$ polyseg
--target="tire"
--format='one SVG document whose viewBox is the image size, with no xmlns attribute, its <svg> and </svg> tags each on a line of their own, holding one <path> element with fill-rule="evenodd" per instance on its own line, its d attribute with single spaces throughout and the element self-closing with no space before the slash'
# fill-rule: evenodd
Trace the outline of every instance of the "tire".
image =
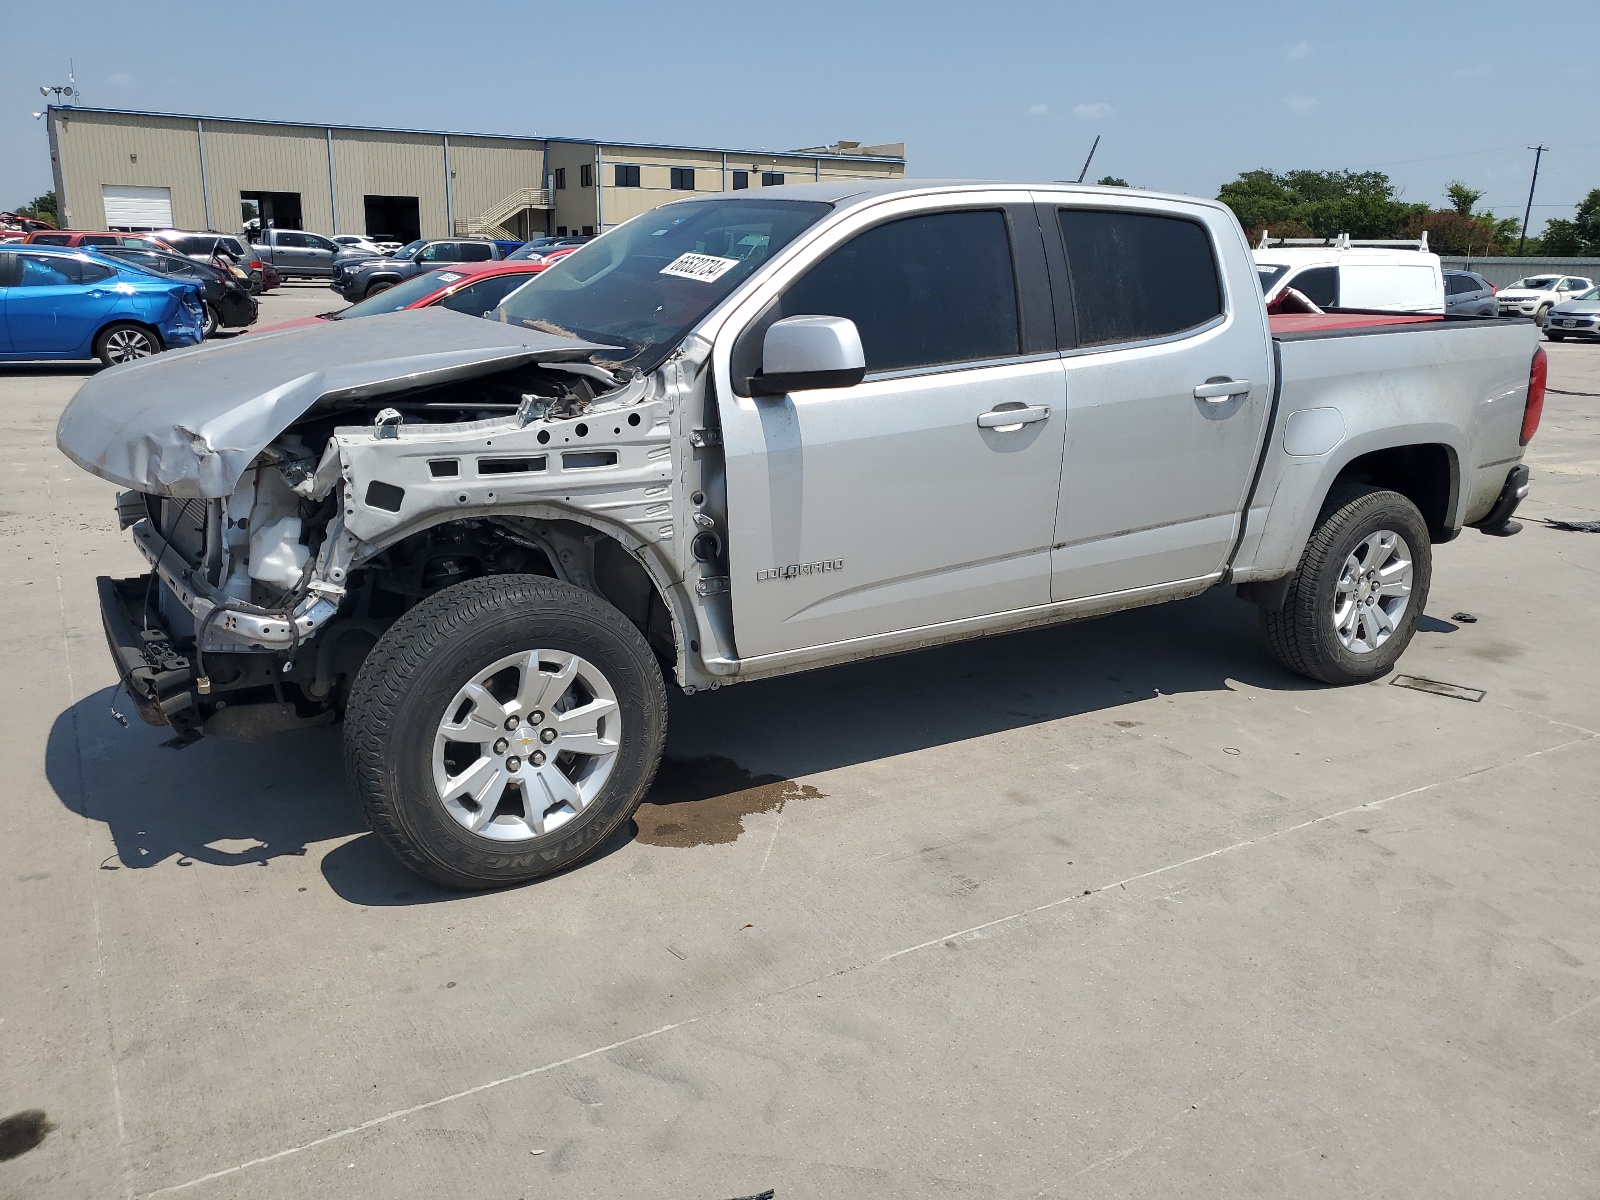
<svg viewBox="0 0 1600 1200">
<path fill-rule="evenodd" d="M 222 319 L 220 313 L 214 305 L 208 302 L 206 306 L 206 311 L 202 331 L 202 341 L 212 338 L 222 325 Z"/>
<path fill-rule="evenodd" d="M 1547 327 L 1545 334 L 1547 340 L 1554 342 L 1561 342 L 1565 340 L 1566 334 L 1551 332 Z"/>
<path fill-rule="evenodd" d="M 159 336 L 148 327 L 132 322 L 118 322 L 108 326 L 97 335 L 94 345 L 94 353 L 105 365 L 110 366 L 160 353 L 162 346 Z"/>
<path fill-rule="evenodd" d="M 1536 313 L 1534 318 L 1535 322 L 1540 328 L 1548 328 L 1549 315 L 1552 305 L 1546 305 L 1539 308 Z"/>
<path fill-rule="evenodd" d="M 391 282 L 378 282 L 369 286 L 363 294 L 363 298 L 369 298 L 391 289 L 395 284 Z"/>
<path fill-rule="evenodd" d="M 656 659 L 637 630 L 619 611 L 592 594 L 562 582 L 532 575 L 504 575 L 454 585 L 420 602 L 384 633 L 363 664 L 350 691 L 343 732 L 346 767 L 370 828 L 404 865 L 436 882 L 462 889 L 485 889 L 525 882 L 565 870 L 591 853 L 631 816 L 653 780 L 665 741 L 666 694 Z M 557 715 L 573 716 L 579 709 L 607 713 L 561 733 Z M 556 742 L 603 747 L 598 753 L 551 751 L 547 759 L 542 748 Z"/>
<path fill-rule="evenodd" d="M 1339 485 L 1324 504 L 1315 529 L 1293 576 L 1281 609 L 1262 609 L 1262 622 L 1273 656 L 1288 669 L 1330 685 L 1365 683 L 1388 672 L 1410 642 L 1427 601 L 1431 578 L 1431 540 L 1422 514 L 1410 500 L 1396 492 L 1365 485 Z M 1369 594 L 1370 585 L 1360 569 L 1377 557 L 1386 573 L 1394 572 L 1390 589 Z M 1397 565 L 1403 558 L 1409 565 L 1403 580 L 1409 587 L 1400 606 L 1391 590 L 1401 580 Z M 1385 551 L 1381 537 L 1399 535 L 1393 550 Z M 1345 591 L 1347 569 L 1355 566 L 1356 574 Z M 1338 620 L 1348 613 L 1348 637 Z M 1381 627 L 1386 620 L 1392 627 L 1385 633 Z"/>
</svg>

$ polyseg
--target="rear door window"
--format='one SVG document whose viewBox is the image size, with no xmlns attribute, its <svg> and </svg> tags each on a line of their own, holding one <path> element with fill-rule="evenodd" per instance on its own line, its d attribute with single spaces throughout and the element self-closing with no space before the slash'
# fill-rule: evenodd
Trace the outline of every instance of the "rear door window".
<svg viewBox="0 0 1600 1200">
<path fill-rule="evenodd" d="M 14 285 L 23 288 L 75 285 L 81 282 L 81 265 L 79 260 L 67 257 L 24 254 L 20 256 L 20 277 Z"/>
<path fill-rule="evenodd" d="M 1079 346 L 1094 346 L 1174 336 L 1203 325 L 1223 314 L 1223 294 L 1210 238 L 1202 224 L 1187 219 L 1150 213 L 1059 208 L 1058 219 L 1072 283 L 1072 298 Z"/>
<path fill-rule="evenodd" d="M 1013 357 L 1020 353 L 1020 327 L 1011 246 L 1005 213 L 993 209 L 910 216 L 865 231 L 833 251 L 792 285 L 782 298 L 780 316 L 823 315 L 852 319 L 860 334 L 869 373 Z"/>
<path fill-rule="evenodd" d="M 460 256 L 458 260 L 464 262 L 487 261 L 491 260 L 493 256 L 493 248 L 487 244 L 479 243 L 462 243 L 459 247 Z"/>
</svg>

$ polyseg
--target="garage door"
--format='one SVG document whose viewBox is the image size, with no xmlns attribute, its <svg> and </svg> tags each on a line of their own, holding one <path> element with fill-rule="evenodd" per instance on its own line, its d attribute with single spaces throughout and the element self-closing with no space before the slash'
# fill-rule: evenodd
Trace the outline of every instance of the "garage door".
<svg viewBox="0 0 1600 1200">
<path fill-rule="evenodd" d="M 129 228 L 160 229 L 173 228 L 171 188 L 161 187 L 103 185 L 102 190 L 107 226 L 111 228 Z"/>
</svg>

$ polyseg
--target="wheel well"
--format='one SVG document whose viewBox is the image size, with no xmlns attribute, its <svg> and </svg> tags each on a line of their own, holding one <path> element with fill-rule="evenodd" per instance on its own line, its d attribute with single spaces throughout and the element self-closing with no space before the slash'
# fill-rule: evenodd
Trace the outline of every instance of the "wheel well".
<svg viewBox="0 0 1600 1200">
<path fill-rule="evenodd" d="M 1449 524 L 1457 500 L 1458 476 L 1454 454 L 1449 447 L 1439 444 L 1424 444 L 1390 448 L 1366 453 L 1345 465 L 1334 481 L 1334 486 L 1346 482 L 1364 483 L 1398 492 L 1412 501 L 1421 512 L 1433 541 L 1437 543 L 1451 540 L 1459 530 Z"/>
<path fill-rule="evenodd" d="M 465 579 L 497 574 L 524 573 L 562 579 L 602 597 L 634 624 L 668 667 L 676 663 L 672 610 L 648 571 L 626 547 L 611 535 L 574 521 L 476 518 L 439 524 L 412 534 L 391 545 L 358 571 L 382 571 L 387 578 L 372 581 L 380 591 L 390 592 L 403 609 L 428 594 Z"/>
<path fill-rule="evenodd" d="M 153 336 L 160 347 L 165 348 L 165 343 L 158 328 L 149 322 L 125 316 L 120 316 L 108 321 L 96 330 L 90 344 L 92 349 L 98 350 L 102 338 L 111 329 L 118 326 L 132 326 L 143 330 Z"/>
</svg>

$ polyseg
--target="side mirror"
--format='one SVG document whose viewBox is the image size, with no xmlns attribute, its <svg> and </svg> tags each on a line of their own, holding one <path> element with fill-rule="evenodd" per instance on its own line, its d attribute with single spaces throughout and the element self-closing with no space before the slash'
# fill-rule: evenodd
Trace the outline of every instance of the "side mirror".
<svg viewBox="0 0 1600 1200">
<path fill-rule="evenodd" d="M 762 369 L 750 382 L 751 394 L 773 396 L 806 389 L 851 387 L 861 382 L 866 372 L 864 354 L 858 330 L 852 320 L 837 317 L 805 315 L 786 318 L 775 322 L 767 331 L 764 339 Z"/>
</svg>

